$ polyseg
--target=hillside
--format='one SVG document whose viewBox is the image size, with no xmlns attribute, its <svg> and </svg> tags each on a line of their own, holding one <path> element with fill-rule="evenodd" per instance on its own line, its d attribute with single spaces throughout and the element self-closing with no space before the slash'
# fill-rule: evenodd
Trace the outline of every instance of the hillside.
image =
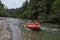
<svg viewBox="0 0 60 40">
<path fill-rule="evenodd" d="M 4 8 L 4 6 L 1 2 L 0 0 L 0 16 L 9 17 L 17 18 L 26 19 L 38 20 L 42 21 L 43 19 L 45 23 L 45 20 L 47 22 L 56 23 L 60 23 L 60 0 L 30 0 L 30 2 L 27 1 L 29 0 L 26 0 L 22 5 L 22 7 L 14 9 L 12 9 Z"/>
</svg>

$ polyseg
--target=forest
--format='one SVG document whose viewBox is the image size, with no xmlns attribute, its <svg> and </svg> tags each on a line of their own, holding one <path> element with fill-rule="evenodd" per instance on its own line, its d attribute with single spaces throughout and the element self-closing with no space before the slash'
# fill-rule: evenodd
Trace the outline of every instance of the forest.
<svg viewBox="0 0 60 40">
<path fill-rule="evenodd" d="M 60 0 L 30 0 L 28 3 L 28 0 L 26 0 L 22 5 L 22 7 L 14 9 L 9 9 L 6 7 L 4 7 L 4 3 L 3 5 L 1 1 L 0 2 L 0 17 L 7 17 L 18 18 L 23 19 L 36 20 L 40 20 L 41 22 L 45 22 L 56 23 L 60 23 Z"/>
</svg>

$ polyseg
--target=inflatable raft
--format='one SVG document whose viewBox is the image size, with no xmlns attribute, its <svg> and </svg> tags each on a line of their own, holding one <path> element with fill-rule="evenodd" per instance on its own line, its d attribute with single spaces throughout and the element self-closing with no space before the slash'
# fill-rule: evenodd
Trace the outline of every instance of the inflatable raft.
<svg viewBox="0 0 60 40">
<path fill-rule="evenodd" d="M 36 24 L 32 23 L 28 23 L 27 22 L 26 27 L 32 30 L 41 30 L 41 26 L 37 23 Z"/>
</svg>

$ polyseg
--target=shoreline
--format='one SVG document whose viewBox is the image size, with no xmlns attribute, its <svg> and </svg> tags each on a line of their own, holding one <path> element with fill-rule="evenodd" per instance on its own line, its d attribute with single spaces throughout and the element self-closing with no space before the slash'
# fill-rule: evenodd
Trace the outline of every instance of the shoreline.
<svg viewBox="0 0 60 40">
<path fill-rule="evenodd" d="M 60 25 L 59 24 L 47 23 L 41 23 L 44 25 L 50 28 L 55 28 L 60 29 Z"/>
</svg>

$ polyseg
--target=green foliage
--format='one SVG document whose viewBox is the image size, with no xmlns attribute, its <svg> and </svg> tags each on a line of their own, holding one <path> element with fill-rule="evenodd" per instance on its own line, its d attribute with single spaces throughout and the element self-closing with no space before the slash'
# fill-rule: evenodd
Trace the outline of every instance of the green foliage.
<svg viewBox="0 0 60 40">
<path fill-rule="evenodd" d="M 4 8 L 4 6 L 0 0 L 0 16 L 4 17 L 2 16 L 6 17 L 8 12 L 7 9 Z"/>
<path fill-rule="evenodd" d="M 21 18 L 28 19 L 34 19 L 47 20 L 47 21 L 50 20 L 56 19 L 59 20 L 60 14 L 59 16 L 60 10 L 60 0 L 30 0 L 29 4 L 27 1 L 23 4 L 25 5 L 23 6 L 19 9 L 20 13 L 21 14 L 19 14 Z M 58 18 L 59 19 L 57 19 L 57 18 Z"/>
<path fill-rule="evenodd" d="M 60 21 L 60 0 L 58 0 L 54 1 L 54 3 L 52 5 L 52 14 L 50 14 L 50 20 L 56 19 L 54 20 L 59 21 Z"/>
<path fill-rule="evenodd" d="M 22 6 L 21 10 L 20 10 L 23 15 L 22 15 L 22 17 L 29 18 L 29 19 L 40 19 L 41 16 L 42 16 L 42 19 L 47 19 L 48 18 L 48 16 L 50 13 L 49 13 L 51 9 L 52 5 L 53 4 L 54 0 L 53 1 L 52 0 L 30 0 L 30 2 L 28 4 L 26 0 L 25 4 L 24 4 L 25 6 Z M 27 16 L 28 14 L 29 16 Z M 20 14 L 21 15 L 21 14 Z M 24 15 L 24 16 L 23 16 Z"/>
</svg>

